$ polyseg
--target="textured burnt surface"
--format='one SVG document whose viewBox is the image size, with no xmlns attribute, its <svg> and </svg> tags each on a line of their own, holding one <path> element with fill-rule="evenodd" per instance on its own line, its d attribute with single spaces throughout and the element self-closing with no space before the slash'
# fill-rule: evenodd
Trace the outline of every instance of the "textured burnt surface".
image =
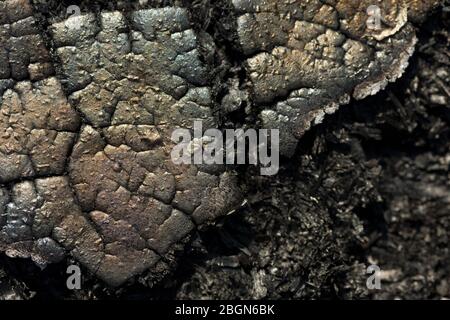
<svg viewBox="0 0 450 320">
<path fill-rule="evenodd" d="M 379 1 L 384 21 L 380 30 L 367 30 L 367 8 L 373 2 L 331 1 L 220 1 L 215 3 L 191 1 L 107 2 L 79 2 L 81 15 L 67 18 L 66 9 L 72 3 L 45 1 L 0 0 L 0 247 L 10 257 L 30 258 L 41 267 L 71 259 L 111 286 L 117 286 L 139 274 L 151 284 L 166 276 L 176 261 L 175 256 L 199 227 L 214 221 L 240 206 L 243 196 L 232 170 L 214 166 L 176 166 L 170 160 L 172 130 L 191 127 L 195 119 L 201 119 L 208 128 L 244 125 L 281 129 L 282 154 L 292 156 L 299 140 L 312 125 L 323 121 L 325 114 L 335 113 L 338 106 L 376 93 L 403 74 L 416 42 L 416 23 L 422 21 L 437 1 Z M 308 229 L 317 224 L 317 240 L 332 241 L 326 235 L 334 220 L 325 214 L 330 205 L 320 205 L 320 220 L 306 224 Z M 247 298 L 265 297 L 261 282 L 269 281 L 262 270 L 251 273 L 254 281 L 253 295 L 243 294 Z M 304 197 L 305 213 L 315 198 L 306 185 L 291 193 Z M 237 264 L 233 257 L 218 262 L 230 267 Z M 352 242 L 346 238 L 335 247 L 336 252 Z M 311 244 L 300 236 L 295 246 Z M 271 215 L 272 210 L 262 208 L 262 216 Z M 244 189 L 253 183 L 251 179 L 244 179 Z M 182 287 L 178 297 L 189 296 Z"/>
<path fill-rule="evenodd" d="M 151 8 L 126 13 L 103 11 L 76 16 L 60 22 L 50 22 L 45 33 L 49 38 L 49 49 L 44 46 L 44 30 L 38 31 L 31 4 L 26 1 L 3 1 L 2 16 L 7 16 L 2 32 L 6 60 L 2 67 L 4 85 L 1 110 L 2 140 L 0 180 L 6 187 L 1 189 L 2 217 L 1 246 L 9 256 L 29 256 L 40 265 L 61 260 L 67 252 L 90 271 L 111 285 L 119 285 L 134 275 L 157 269 L 156 276 L 164 273 L 173 251 L 196 227 L 230 211 L 240 204 L 241 198 L 231 174 L 218 167 L 177 166 L 170 161 L 172 131 L 178 127 L 189 128 L 195 119 L 204 121 L 204 127 L 216 127 L 208 66 L 200 57 L 198 37 L 191 28 L 187 11 L 179 7 Z M 58 78 L 53 76 L 49 50 L 53 51 L 52 58 L 58 61 Z"/>
<path fill-rule="evenodd" d="M 348 103 L 351 97 L 362 99 L 383 89 L 388 82 L 396 80 L 403 72 L 413 51 L 416 40 L 414 30 L 408 20 L 419 18 L 435 1 L 318 1 L 288 1 L 266 0 L 244 1 L 234 0 L 238 40 L 242 53 L 248 58 L 245 62 L 247 74 L 252 85 L 254 105 L 260 109 L 260 117 L 265 128 L 279 127 L 285 143 L 282 149 L 283 154 L 290 155 L 295 150 L 296 142 L 313 123 L 321 123 L 325 114 L 333 113 L 339 105 Z M 374 5 L 378 5 L 383 18 L 382 25 L 374 30 L 367 27 L 368 16 L 367 9 Z"/>
</svg>

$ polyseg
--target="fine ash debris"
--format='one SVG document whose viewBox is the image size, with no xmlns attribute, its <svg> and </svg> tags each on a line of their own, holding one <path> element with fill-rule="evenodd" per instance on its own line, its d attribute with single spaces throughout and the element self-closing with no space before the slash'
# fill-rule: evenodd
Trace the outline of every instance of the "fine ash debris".
<svg viewBox="0 0 450 320">
<path fill-rule="evenodd" d="M 378 1 L 384 18 L 382 30 L 367 30 L 367 8 L 373 1 L 299 1 L 159 1 L 137 2 L 81 1 L 81 16 L 67 18 L 66 8 L 73 3 L 46 1 L 0 0 L 0 250 L 10 257 L 30 258 L 40 267 L 76 262 L 89 271 L 98 289 L 97 277 L 110 286 L 120 286 L 135 276 L 153 286 L 173 270 L 177 254 L 194 235 L 187 249 L 192 260 L 200 259 L 203 263 L 186 267 L 170 289 L 154 288 L 158 295 L 185 298 L 262 298 L 369 297 L 364 285 L 364 263 L 384 261 L 399 254 L 390 242 L 410 244 L 403 260 L 411 259 L 418 240 L 408 233 L 420 224 L 416 237 L 428 239 L 422 253 L 448 235 L 448 129 L 448 73 L 448 53 L 440 47 L 441 57 L 427 56 L 415 61 L 424 71 L 408 82 L 402 101 L 393 93 L 385 93 L 388 106 L 369 108 L 380 103 L 380 97 L 356 103 L 311 129 L 343 104 L 375 94 L 402 75 L 417 43 L 417 28 L 438 1 Z M 272 178 L 255 177 L 252 170 L 207 166 L 175 166 L 170 159 L 172 130 L 191 127 L 195 119 L 202 119 L 205 127 L 240 126 L 280 128 L 285 163 L 279 176 Z M 437 249 L 433 267 L 425 258 L 403 271 L 393 262 L 385 274 L 387 281 L 418 287 L 417 295 L 433 291 L 430 297 L 446 294 L 445 272 L 430 275 L 448 258 L 448 251 Z M 398 131 L 410 143 L 393 156 L 383 154 L 381 145 Z M 26 288 L 12 277 L 0 289 L 3 296 L 27 297 Z M 251 204 L 227 219 L 222 217 L 240 206 L 245 195 Z M 440 75 L 432 76 L 428 60 L 439 61 Z M 421 92 L 426 78 L 434 77 L 437 87 Z M 214 222 L 225 224 L 200 234 L 196 231 Z M 101 297 L 105 292 L 87 289 L 79 295 Z M 405 127 L 396 128 L 395 118 L 400 116 Z M 429 287 L 428 277 L 435 279 L 437 291 Z M 430 142 L 440 150 L 425 151 Z M 126 295 L 143 294 L 135 287 Z M 429 98 L 436 110 L 426 110 Z M 402 295 L 393 288 L 387 296 Z M 436 37 L 449 39 L 447 32 Z M 0 281 L 7 278 L 0 269 Z"/>
</svg>

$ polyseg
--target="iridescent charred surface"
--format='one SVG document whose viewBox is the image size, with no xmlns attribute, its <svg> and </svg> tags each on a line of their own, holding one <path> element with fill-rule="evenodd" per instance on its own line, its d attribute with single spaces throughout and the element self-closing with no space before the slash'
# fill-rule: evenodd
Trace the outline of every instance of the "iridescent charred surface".
<svg viewBox="0 0 450 320">
<path fill-rule="evenodd" d="M 317 0 L 299 1 L 257 0 L 252 1 L 240 0 L 232 0 L 237 20 L 238 48 L 247 58 L 245 62 L 248 77 L 252 87 L 254 107 L 260 110 L 260 118 L 265 128 L 280 127 L 283 140 L 282 152 L 288 156 L 295 150 L 297 139 L 315 123 L 320 123 L 325 115 L 336 111 L 339 105 L 348 103 L 351 97 L 362 99 L 381 90 L 390 82 L 400 77 L 407 65 L 416 43 L 415 30 L 409 20 L 419 20 L 438 1 L 321 1 Z"/>
<path fill-rule="evenodd" d="M 119 285 L 129 278 L 146 270 L 164 272 L 175 248 L 179 248 L 197 226 L 209 222 L 239 206 L 241 201 L 233 176 L 218 167 L 176 166 L 169 156 L 174 143 L 170 140 L 172 131 L 178 127 L 189 128 L 195 120 L 202 120 L 207 127 L 218 127 L 214 116 L 208 66 L 200 59 L 198 38 L 191 28 L 186 9 L 177 7 L 153 8 L 131 12 L 127 18 L 120 12 L 89 13 L 51 24 L 49 28 L 55 56 L 60 62 L 58 78 L 50 76 L 49 55 L 37 28 L 28 1 L 2 1 L 2 16 L 8 17 L 2 28 L 2 69 L 3 85 L 0 121 L 2 132 L 0 182 L 8 185 L 1 189 L 1 248 L 11 256 L 31 257 L 40 264 L 56 261 L 68 252 L 89 270 L 111 285 Z"/>
</svg>

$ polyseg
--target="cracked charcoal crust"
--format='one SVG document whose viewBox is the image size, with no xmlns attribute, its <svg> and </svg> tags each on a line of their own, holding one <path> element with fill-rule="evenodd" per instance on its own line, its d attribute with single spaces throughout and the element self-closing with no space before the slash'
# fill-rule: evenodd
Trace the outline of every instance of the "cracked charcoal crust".
<svg viewBox="0 0 450 320">
<path fill-rule="evenodd" d="M 8 0 L 0 2 L 0 249 L 12 257 L 28 257 L 41 266 L 60 261 L 69 255 L 111 286 L 119 286 L 134 276 L 149 272 L 154 278 L 170 269 L 175 251 L 181 248 L 193 231 L 238 207 L 243 201 L 234 172 L 221 167 L 197 166 L 176 166 L 170 161 L 171 133 L 175 128 L 189 128 L 197 118 L 204 121 L 204 128 L 221 127 L 216 110 L 223 116 L 228 106 L 219 104 L 217 83 L 222 73 L 216 71 L 214 56 L 223 56 L 223 44 L 194 26 L 195 15 L 189 1 L 164 3 L 152 2 L 140 8 L 137 4 L 121 7 L 114 2 L 85 8 L 80 16 L 66 19 L 58 7 L 42 11 L 43 1 Z M 234 28 L 233 50 L 241 56 L 239 63 L 245 70 L 245 84 L 229 92 L 249 100 L 251 112 L 258 112 L 263 126 L 281 129 L 283 154 L 290 155 L 295 148 L 297 139 L 310 127 L 353 97 L 360 99 L 376 92 L 400 76 L 415 45 L 415 29 L 409 21 L 419 21 L 437 1 L 381 1 L 386 27 L 372 34 L 365 29 L 367 1 L 352 6 L 350 1 L 294 1 L 232 0 L 226 7 Z M 41 18 L 51 11 L 53 18 Z"/>
<path fill-rule="evenodd" d="M 186 9 L 172 7 L 149 9 L 132 12 L 127 16 L 120 12 L 89 13 L 50 25 L 48 31 L 52 40 L 52 50 L 60 62 L 58 78 L 45 66 L 49 63 L 50 55 L 37 28 L 24 30 L 14 27 L 26 20 L 36 23 L 31 5 L 25 1 L 2 1 L 1 13 L 9 18 L 2 27 L 2 45 L 6 50 L 2 73 L 6 86 L 2 92 L 1 121 L 2 130 L 0 182 L 6 186 L 1 189 L 2 228 L 0 234 L 0 246 L 11 256 L 30 257 L 39 264 L 57 261 L 68 252 L 88 269 L 109 284 L 115 286 L 140 273 L 167 268 L 173 251 L 196 227 L 227 213 L 242 202 L 233 176 L 222 168 L 177 166 L 170 161 L 171 133 L 177 127 L 188 128 L 195 119 L 201 119 L 210 127 L 218 127 L 213 112 L 212 92 L 208 82 L 208 68 L 201 60 L 197 36 L 191 28 Z M 20 49 L 22 55 L 19 60 L 10 54 Z"/>
<path fill-rule="evenodd" d="M 300 1 L 256 0 L 232 0 L 235 10 L 239 49 L 247 58 L 245 62 L 247 74 L 253 90 L 253 100 L 264 128 L 280 128 L 283 142 L 281 152 L 286 155 L 291 155 L 295 150 L 297 141 L 312 124 L 320 123 L 325 115 L 335 112 L 340 105 L 348 103 L 351 97 L 362 99 L 385 88 L 388 82 L 395 81 L 404 71 L 413 52 L 416 41 L 414 27 L 407 21 L 420 19 L 422 13 L 437 3 L 436 1 L 322 1 L 318 0 Z M 380 30 L 367 29 L 367 8 L 372 5 L 378 5 L 382 11 L 383 23 Z"/>
</svg>

